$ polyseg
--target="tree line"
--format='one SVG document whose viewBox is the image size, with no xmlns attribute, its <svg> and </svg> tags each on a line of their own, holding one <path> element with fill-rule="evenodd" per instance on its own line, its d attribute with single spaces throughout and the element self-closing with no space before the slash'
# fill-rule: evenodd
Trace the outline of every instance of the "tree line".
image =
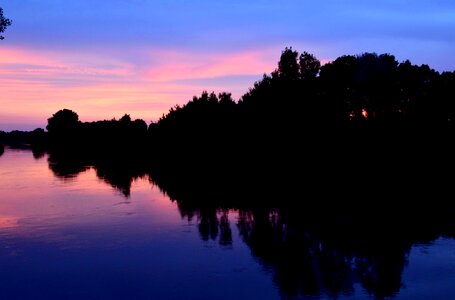
<svg viewBox="0 0 455 300">
<path fill-rule="evenodd" d="M 205 92 L 183 105 L 173 107 L 156 122 L 149 124 L 140 119 L 132 120 L 126 113 L 123 118 L 93 122 L 81 122 L 76 112 L 66 109 L 60 110 L 48 119 L 47 131 L 39 128 L 30 133 L 22 133 L 22 139 L 38 148 L 69 151 L 90 154 L 139 157 L 152 161 L 155 166 L 159 166 L 186 169 L 203 165 L 212 173 L 212 168 L 229 170 L 241 165 L 247 175 L 249 170 L 254 172 L 264 167 L 262 157 L 268 157 L 267 166 L 298 165 L 305 157 L 311 162 L 318 161 L 310 158 L 318 158 L 323 165 L 332 165 L 349 157 L 357 164 L 368 158 L 370 165 L 375 163 L 370 157 L 383 158 L 384 154 L 388 155 L 387 160 L 406 159 L 404 152 L 414 153 L 427 144 L 446 152 L 452 140 L 455 116 L 455 72 L 438 72 L 426 65 L 414 65 L 409 60 L 399 63 L 393 55 L 387 54 L 364 53 L 359 55 L 344 55 L 322 66 L 315 56 L 306 52 L 300 54 L 291 47 L 283 50 L 275 70 L 260 79 L 236 102 L 228 92 L 218 94 Z M 0 133 L 0 142 L 21 141 L 21 132 Z M 396 149 L 391 152 L 392 144 Z"/>
<path fill-rule="evenodd" d="M 82 131 L 85 138 L 95 135 L 102 135 L 103 129 L 120 132 L 130 129 L 134 131 L 133 137 L 140 137 L 139 132 L 147 132 L 147 138 L 160 145 L 178 143 L 229 140 L 240 138 L 244 135 L 264 136 L 306 134 L 318 133 L 322 131 L 364 129 L 375 130 L 429 129 L 452 130 L 455 119 L 455 72 L 438 72 L 425 65 L 417 66 L 408 61 L 399 63 L 393 55 L 385 54 L 366 53 L 359 55 L 344 55 L 322 66 L 315 56 L 306 52 L 300 54 L 291 48 L 286 48 L 282 53 L 276 69 L 255 83 L 238 101 L 234 101 L 229 93 L 214 94 L 204 91 L 199 97 L 195 97 L 185 105 L 173 107 L 156 122 L 152 122 L 148 127 L 143 120 L 130 121 L 128 114 L 117 121 L 100 121 L 89 124 L 80 122 L 77 113 L 64 108 L 48 119 L 47 131 L 52 142 L 59 140 L 66 142 L 78 131 Z"/>
<path fill-rule="evenodd" d="M 123 118 L 93 122 L 81 122 L 77 113 L 68 109 L 61 109 L 49 118 L 46 130 L 39 128 L 25 135 L 29 143 L 33 145 L 38 156 L 41 151 L 50 151 L 53 160 L 83 157 L 85 162 L 107 166 L 122 160 L 129 165 L 142 166 L 158 185 L 178 199 L 192 195 L 210 201 L 212 195 L 224 197 L 227 202 L 240 189 L 247 199 L 250 190 L 254 195 L 265 186 L 280 187 L 266 193 L 282 198 L 283 194 L 293 195 L 305 186 L 327 197 L 335 190 L 352 198 L 376 197 L 378 201 L 394 188 L 403 196 L 451 193 L 450 176 L 437 170 L 455 166 L 453 141 L 455 106 L 455 72 L 440 73 L 425 65 L 418 66 L 406 61 L 399 63 L 393 55 L 369 53 L 342 56 L 322 66 L 315 56 L 306 52 L 300 54 L 292 48 L 285 48 L 282 52 L 276 69 L 259 80 L 236 102 L 229 93 L 204 92 L 184 105 L 173 107 L 157 121 L 149 124 L 139 119 L 133 120 L 126 113 Z M 13 135 L 0 132 L 0 138 Z M 235 188 L 225 188 L 231 182 Z"/>
<path fill-rule="evenodd" d="M 14 141 L 33 145 L 36 157 L 45 151 L 50 153 L 52 161 L 73 161 L 100 166 L 102 170 L 120 163 L 123 167 L 138 166 L 142 173 L 151 175 L 152 180 L 175 199 L 196 198 L 203 202 L 212 201 L 213 195 L 217 195 L 219 201 L 230 201 L 234 198 L 243 203 L 251 195 L 257 199 L 257 191 L 267 187 L 262 199 L 290 199 L 304 188 L 314 191 L 322 198 L 343 195 L 352 200 L 367 197 L 369 203 L 384 205 L 389 191 L 405 200 L 415 195 L 442 198 L 446 195 L 452 195 L 451 183 L 454 176 L 440 170 L 455 167 L 454 150 L 455 72 L 438 72 L 426 65 L 415 65 L 408 61 L 398 62 L 393 55 L 369 53 L 342 56 L 324 65 L 313 55 L 307 52 L 299 53 L 291 48 L 285 48 L 281 53 L 276 69 L 262 77 L 236 102 L 229 93 L 204 92 L 184 105 L 173 107 L 157 121 L 149 124 L 139 119 L 133 121 L 127 113 L 119 119 L 83 123 L 75 111 L 63 109 L 49 117 L 46 130 L 38 128 L 31 132 L 0 133 L 0 144 L 15 136 Z M 237 198 L 240 190 L 243 199 Z"/>
</svg>

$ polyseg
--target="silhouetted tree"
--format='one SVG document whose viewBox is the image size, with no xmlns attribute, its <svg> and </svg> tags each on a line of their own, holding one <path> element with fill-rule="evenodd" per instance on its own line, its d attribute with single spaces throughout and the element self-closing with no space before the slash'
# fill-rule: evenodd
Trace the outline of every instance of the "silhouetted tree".
<svg viewBox="0 0 455 300">
<path fill-rule="evenodd" d="M 441 120 L 443 120 L 451 126 L 453 126 L 455 121 L 455 72 L 443 72 L 439 78 L 436 85 L 435 92 L 436 93 L 435 98 L 440 99 L 440 110 Z"/>
<path fill-rule="evenodd" d="M 129 114 L 126 114 L 119 120 L 123 123 L 127 123 L 131 122 L 131 118 Z"/>
<path fill-rule="evenodd" d="M 448 95 L 444 95 L 444 92 L 447 91 L 446 86 L 438 86 L 438 91 L 435 90 L 436 84 L 444 82 L 438 79 L 442 77 L 427 65 L 412 65 L 410 61 L 405 61 L 398 66 L 397 74 L 399 81 L 400 95 L 403 105 L 403 112 L 407 120 L 416 123 L 423 124 L 427 127 L 438 123 L 438 119 L 447 122 L 446 112 L 442 103 L 446 100 Z"/>
<path fill-rule="evenodd" d="M 48 136 L 44 129 L 40 128 L 37 128 L 31 132 L 30 143 L 31 144 L 34 157 L 38 159 L 44 156 L 46 148 L 48 144 Z"/>
<path fill-rule="evenodd" d="M 355 56 L 347 55 L 336 58 L 337 59 L 321 67 L 320 73 L 320 77 L 322 89 L 323 101 L 325 102 L 326 112 L 330 119 L 337 123 L 345 123 L 353 118 L 353 113 L 357 108 L 358 97 L 355 84 L 357 65 L 357 60 Z"/>
<path fill-rule="evenodd" d="M 6 30 L 6 28 L 12 24 L 12 21 L 9 19 L 4 17 L 3 13 L 3 9 L 0 7 L 0 40 L 3 40 L 4 38 L 1 34 L 2 33 Z"/>
<path fill-rule="evenodd" d="M 398 63 L 393 55 L 385 54 L 378 55 L 374 53 L 365 53 L 357 57 L 357 69 L 356 74 L 357 80 L 356 84 L 359 98 L 355 112 L 357 118 L 373 118 L 382 122 L 385 120 L 392 122 L 399 118 L 400 108 L 400 104 L 398 96 L 397 67 Z"/>
<path fill-rule="evenodd" d="M 148 127 L 146 122 L 144 120 L 140 119 L 137 119 L 133 121 L 133 126 L 135 130 L 144 133 L 146 133 Z"/>
<path fill-rule="evenodd" d="M 48 119 L 48 124 L 46 128 L 51 135 L 58 135 L 67 134 L 72 132 L 76 129 L 79 124 L 79 119 L 78 115 L 74 111 L 67 109 L 63 109 L 54 114 L 51 118 Z"/>
<path fill-rule="evenodd" d="M 292 47 L 288 48 L 286 47 L 284 51 L 283 50 L 278 64 L 278 76 L 281 78 L 288 80 L 293 80 L 298 79 L 299 75 L 299 65 L 297 61 L 298 53 L 297 51 L 292 50 Z"/>
<path fill-rule="evenodd" d="M 300 78 L 303 79 L 307 79 L 314 78 L 318 75 L 320 67 L 321 67 L 320 61 L 313 55 L 305 51 L 299 56 L 299 64 Z"/>
</svg>

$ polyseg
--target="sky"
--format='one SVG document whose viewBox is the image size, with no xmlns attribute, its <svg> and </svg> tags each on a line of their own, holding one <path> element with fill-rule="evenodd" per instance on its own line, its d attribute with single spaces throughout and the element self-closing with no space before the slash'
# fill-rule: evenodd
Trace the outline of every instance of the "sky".
<svg viewBox="0 0 455 300">
<path fill-rule="evenodd" d="M 268 0 L 161 0 L 0 0 L 5 16 L 13 21 L 0 42 L 0 130 L 32 130 L 38 127 L 45 128 L 48 118 L 61 109 L 66 108 L 77 112 L 81 121 L 90 121 L 119 118 L 128 113 L 134 119 L 139 118 L 149 123 L 157 120 L 173 106 L 184 104 L 203 91 L 228 92 L 237 100 L 265 73 L 269 74 L 276 68 L 281 52 L 287 46 L 299 52 L 308 51 L 325 63 L 345 54 L 357 55 L 366 52 L 387 53 L 395 55 L 398 61 L 410 60 L 414 64 L 426 64 L 440 72 L 455 70 L 455 0 L 386 0 L 376 1 L 354 0 L 288 0 L 284 1 Z"/>
</svg>

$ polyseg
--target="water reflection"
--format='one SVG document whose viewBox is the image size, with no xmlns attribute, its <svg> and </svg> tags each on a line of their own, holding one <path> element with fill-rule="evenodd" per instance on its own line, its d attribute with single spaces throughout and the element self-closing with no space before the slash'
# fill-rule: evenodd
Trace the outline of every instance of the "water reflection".
<svg viewBox="0 0 455 300">
<path fill-rule="evenodd" d="M 56 177 L 63 179 L 70 179 L 75 177 L 92 167 L 96 170 L 96 176 L 122 193 L 125 197 L 129 197 L 131 193 L 131 185 L 134 180 L 147 177 L 146 167 L 137 162 L 121 160 L 111 161 L 113 160 L 93 159 L 84 156 L 72 155 L 68 155 L 61 153 L 50 153 L 48 159 L 49 168 Z"/>
<path fill-rule="evenodd" d="M 436 209 L 416 210 L 411 213 L 398 210 L 387 210 L 375 209 L 374 213 L 366 214 L 367 210 L 352 206 L 348 206 L 337 210 L 312 203 L 290 205 L 290 201 L 281 201 L 286 205 L 281 205 L 264 198 L 264 193 L 258 193 L 261 198 L 250 202 L 246 205 L 239 205 L 238 197 L 231 201 L 226 196 L 218 198 L 212 186 L 202 192 L 196 189 L 205 189 L 203 184 L 199 187 L 192 186 L 189 193 L 184 193 L 179 184 L 169 181 L 161 185 L 162 191 L 175 196 L 170 199 L 176 203 L 181 217 L 191 222 L 196 222 L 200 238 L 204 243 L 214 241 L 224 248 L 232 248 L 234 244 L 233 232 L 238 232 L 242 241 L 250 249 L 251 253 L 272 276 L 283 297 L 309 298 L 316 297 L 359 297 L 358 286 L 367 294 L 378 299 L 398 296 L 407 283 L 403 281 L 403 274 L 408 265 L 411 251 L 415 245 L 429 244 L 441 237 L 455 238 L 455 224 L 453 209 L 449 206 Z M 136 180 L 149 178 L 152 183 L 163 183 L 163 179 L 155 180 L 149 166 L 133 161 L 120 161 L 116 162 L 73 157 L 69 158 L 51 154 L 48 158 L 49 169 L 56 178 L 67 180 L 93 169 L 98 178 L 120 192 L 125 197 L 130 197 L 132 185 Z M 0 227 L 14 226 L 16 219 L 6 216 L 0 216 Z M 296 200 L 303 195 L 295 195 Z M 232 196 L 232 191 L 226 194 Z M 246 193 L 251 197 L 252 193 Z"/>
<path fill-rule="evenodd" d="M 332 298 L 343 296 L 358 296 L 355 286 L 361 286 L 366 293 L 378 299 L 397 296 L 405 284 L 402 279 L 403 272 L 408 264 L 408 258 L 413 245 L 429 244 L 441 237 L 455 238 L 455 225 L 451 215 L 441 219 L 439 217 L 423 220 L 421 215 L 410 218 L 394 216 L 387 219 L 371 216 L 367 219 L 353 215 L 336 219 L 319 216 L 318 220 L 295 210 L 283 209 L 268 209 L 242 210 L 238 211 L 238 219 L 233 222 L 229 218 L 229 211 L 225 209 L 202 208 L 192 213 L 182 210 L 182 215 L 192 218 L 196 215 L 199 222 L 199 231 L 202 240 L 218 240 L 220 244 L 228 245 L 232 242 L 231 223 L 235 223 L 242 239 L 251 250 L 252 255 L 258 259 L 264 267 L 273 274 L 273 279 L 285 297 L 309 297 L 326 296 Z"/>
<path fill-rule="evenodd" d="M 393 296 L 397 294 L 402 284 L 401 275 L 407 260 L 407 255 L 412 244 L 404 242 L 388 234 L 354 233 L 355 228 L 341 228 L 338 223 L 328 227 L 322 227 L 317 224 L 299 224 L 294 220 L 283 220 L 279 211 L 268 212 L 252 212 L 242 213 L 238 224 L 242 237 L 262 263 L 273 270 L 275 282 L 279 285 L 283 292 L 288 295 L 315 295 L 326 294 L 332 297 L 340 295 L 352 295 L 355 290 L 355 284 L 360 283 L 367 292 L 377 297 Z"/>
</svg>

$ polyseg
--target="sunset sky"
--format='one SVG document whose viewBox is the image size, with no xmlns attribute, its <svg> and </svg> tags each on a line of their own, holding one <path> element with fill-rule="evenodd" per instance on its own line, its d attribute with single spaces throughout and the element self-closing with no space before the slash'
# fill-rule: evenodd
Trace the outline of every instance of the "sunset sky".
<svg viewBox="0 0 455 300">
<path fill-rule="evenodd" d="M 172 106 L 185 103 L 203 91 L 231 92 L 236 100 L 265 73 L 270 73 L 276 66 L 281 52 L 287 45 L 300 52 L 309 51 L 325 63 L 343 54 L 359 54 L 365 52 L 392 53 L 401 61 L 408 59 L 415 64 L 427 64 L 439 71 L 455 70 L 455 0 L 388 0 L 376 1 L 354 0 L 329 0 L 321 1 L 299 0 L 276 1 L 268 0 L 217 0 L 168 0 L 164 1 L 142 0 L 0 0 L 5 16 L 13 20 L 13 24 L 4 34 L 6 40 L 0 41 L 0 130 L 31 130 L 37 127 L 45 127 L 47 118 L 60 109 L 67 108 L 76 111 L 82 121 L 119 118 L 126 113 L 149 122 L 155 121 Z"/>
</svg>

